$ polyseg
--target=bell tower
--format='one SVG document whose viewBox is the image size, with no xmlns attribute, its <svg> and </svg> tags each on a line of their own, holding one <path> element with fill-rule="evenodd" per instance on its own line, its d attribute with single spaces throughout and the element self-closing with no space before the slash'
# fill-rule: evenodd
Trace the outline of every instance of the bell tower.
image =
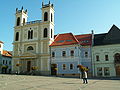
<svg viewBox="0 0 120 90">
<path fill-rule="evenodd" d="M 54 8 L 53 4 L 50 3 L 50 0 L 48 4 L 44 4 L 44 2 L 42 2 L 42 9 L 41 7 L 42 11 L 42 16 L 43 30 L 43 37 L 45 40 L 45 38 L 50 40 L 52 41 L 48 44 L 51 44 L 54 39 Z"/>
<path fill-rule="evenodd" d="M 27 13 L 27 8 L 25 11 L 22 6 L 21 10 L 18 10 L 18 8 L 16 8 L 16 15 L 15 13 L 16 17 L 16 19 L 15 23 L 16 21 L 15 26 L 21 26 L 25 25 L 25 24 L 27 21 L 27 16 L 28 18 Z"/>
</svg>

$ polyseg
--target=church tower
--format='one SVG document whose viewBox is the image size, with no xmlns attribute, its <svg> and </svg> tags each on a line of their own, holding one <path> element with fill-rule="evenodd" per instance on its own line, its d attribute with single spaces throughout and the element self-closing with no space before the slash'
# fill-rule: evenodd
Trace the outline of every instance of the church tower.
<svg viewBox="0 0 120 90">
<path fill-rule="evenodd" d="M 35 74 L 44 75 L 50 75 L 50 50 L 49 45 L 53 42 L 54 38 L 54 6 L 50 2 L 47 4 L 42 3 L 42 9 L 41 7 L 42 13 L 42 20 L 39 20 L 27 22 L 27 10 L 23 10 L 23 6 L 21 9 L 21 10 L 16 9 L 16 18 L 14 30 L 14 34 L 13 49 L 13 69 L 12 68 L 13 73 L 17 72 L 22 74 L 23 73 L 28 74 L 32 72 L 33 72 L 33 68 L 37 70 L 34 71 Z"/>
<path fill-rule="evenodd" d="M 16 8 L 16 18 L 15 22 L 16 20 L 15 26 L 20 26 L 25 25 L 25 24 L 27 21 L 27 16 L 28 18 L 27 13 L 27 9 L 25 10 L 24 11 L 22 6 L 21 10 L 18 10 L 18 8 Z"/>
<path fill-rule="evenodd" d="M 54 37 L 54 8 L 52 3 L 51 5 L 49 0 L 49 4 L 45 4 L 45 6 L 43 2 L 42 5 L 42 16 L 43 30 L 44 28 L 43 33 L 44 33 L 43 36 L 44 39 L 49 39 L 53 41 Z M 51 44 L 51 43 L 52 42 L 48 43 Z"/>
</svg>

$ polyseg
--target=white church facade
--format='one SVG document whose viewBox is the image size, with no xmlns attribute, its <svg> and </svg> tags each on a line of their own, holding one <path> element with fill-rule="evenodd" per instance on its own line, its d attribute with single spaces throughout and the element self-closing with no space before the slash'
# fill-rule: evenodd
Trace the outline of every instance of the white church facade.
<svg viewBox="0 0 120 90">
<path fill-rule="evenodd" d="M 14 33 L 13 50 L 13 60 L 12 64 L 13 64 L 12 72 L 15 73 L 31 73 L 33 68 L 35 69 L 35 73 L 37 74 L 44 75 L 50 75 L 50 54 L 49 45 L 53 42 L 54 38 L 54 7 L 52 3 L 51 5 L 49 1 L 49 4 L 45 4 L 45 6 L 42 2 L 42 9 L 41 7 L 42 13 L 42 20 L 30 21 L 29 23 L 27 20 L 27 10 L 24 10 L 22 6 L 21 10 L 16 9 L 16 21 L 14 29 Z"/>
</svg>

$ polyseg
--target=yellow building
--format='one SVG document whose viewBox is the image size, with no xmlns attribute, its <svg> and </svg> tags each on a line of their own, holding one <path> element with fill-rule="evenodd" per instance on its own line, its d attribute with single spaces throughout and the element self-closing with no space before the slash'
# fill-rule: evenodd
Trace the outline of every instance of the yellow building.
<svg viewBox="0 0 120 90">
<path fill-rule="evenodd" d="M 41 7 L 42 13 L 42 20 L 39 20 L 27 22 L 27 8 L 25 11 L 22 6 L 21 10 L 16 9 L 16 14 L 15 12 L 16 18 L 14 30 L 14 34 L 13 49 L 13 60 L 12 64 L 13 64 L 12 72 L 14 73 L 18 72 L 17 73 L 31 74 L 33 71 L 33 67 L 35 70 L 34 74 L 35 73 L 41 75 L 49 75 L 50 73 L 50 56 L 49 45 L 53 42 L 54 38 L 54 7 L 52 3 L 51 5 L 49 1 L 49 4 L 45 4 L 45 6 L 42 2 L 42 9 Z"/>
</svg>

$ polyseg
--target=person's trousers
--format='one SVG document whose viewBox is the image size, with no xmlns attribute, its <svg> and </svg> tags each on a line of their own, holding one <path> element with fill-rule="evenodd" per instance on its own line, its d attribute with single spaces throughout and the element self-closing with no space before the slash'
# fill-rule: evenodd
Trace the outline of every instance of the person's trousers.
<svg viewBox="0 0 120 90">
<path fill-rule="evenodd" d="M 86 84 L 88 83 L 87 78 L 83 78 L 83 83 L 87 83 Z"/>
</svg>

